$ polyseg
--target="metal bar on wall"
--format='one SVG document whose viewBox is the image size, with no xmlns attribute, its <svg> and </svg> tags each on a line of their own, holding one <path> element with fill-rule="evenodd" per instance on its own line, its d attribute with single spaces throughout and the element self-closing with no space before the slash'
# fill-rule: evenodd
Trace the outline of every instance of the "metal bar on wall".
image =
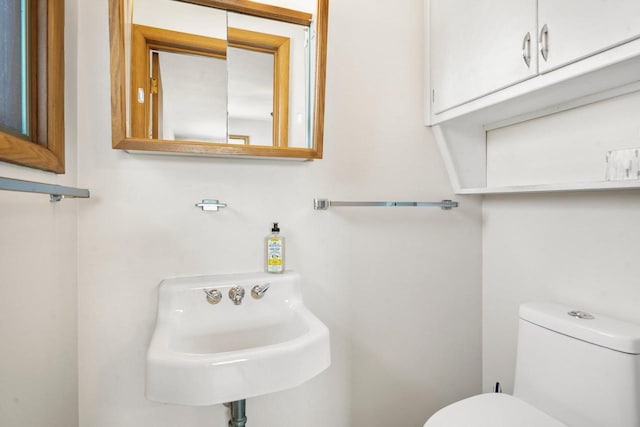
<svg viewBox="0 0 640 427">
<path fill-rule="evenodd" d="M 439 207 L 444 210 L 450 210 L 459 206 L 458 202 L 450 200 L 443 200 L 439 202 L 412 202 L 390 201 L 334 201 L 327 199 L 316 198 L 314 201 L 314 210 L 327 210 L 331 207 Z"/>
<path fill-rule="evenodd" d="M 49 194 L 51 202 L 56 202 L 62 200 L 62 198 L 90 198 L 90 193 L 88 189 L 82 189 L 58 185 L 22 180 L 3 177 L 0 177 L 0 190 L 22 192 L 45 194 Z"/>
</svg>

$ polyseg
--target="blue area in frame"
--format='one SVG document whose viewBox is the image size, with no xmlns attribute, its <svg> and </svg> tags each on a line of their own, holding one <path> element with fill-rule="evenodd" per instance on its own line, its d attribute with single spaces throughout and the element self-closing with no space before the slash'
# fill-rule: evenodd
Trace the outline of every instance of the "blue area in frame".
<svg viewBox="0 0 640 427">
<path fill-rule="evenodd" d="M 21 132 L 26 135 L 28 135 L 29 122 L 28 119 L 29 116 L 28 111 L 28 64 L 28 19 L 29 13 L 27 0 L 21 0 L 21 82 L 21 93 L 22 127 Z"/>
</svg>

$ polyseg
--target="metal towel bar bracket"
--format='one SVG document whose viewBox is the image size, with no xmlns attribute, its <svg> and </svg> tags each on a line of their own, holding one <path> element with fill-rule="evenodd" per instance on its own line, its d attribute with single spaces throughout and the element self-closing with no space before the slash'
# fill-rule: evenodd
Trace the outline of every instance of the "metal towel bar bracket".
<svg viewBox="0 0 640 427">
<path fill-rule="evenodd" d="M 333 201 L 326 199 L 314 198 L 314 210 L 327 210 L 331 207 L 439 207 L 443 210 L 450 210 L 459 207 L 459 203 L 451 200 L 443 200 L 439 202 L 407 202 L 385 201 L 367 201 L 361 202 L 339 201 Z"/>
</svg>

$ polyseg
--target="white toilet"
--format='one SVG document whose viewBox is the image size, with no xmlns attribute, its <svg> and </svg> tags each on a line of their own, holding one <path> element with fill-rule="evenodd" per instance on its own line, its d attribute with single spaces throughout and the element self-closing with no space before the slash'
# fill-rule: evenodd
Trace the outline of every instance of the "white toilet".
<svg viewBox="0 0 640 427">
<path fill-rule="evenodd" d="M 499 393 L 482 394 L 458 402 L 441 409 L 428 420 L 423 427 L 640 427 L 640 326 L 596 314 L 592 315 L 562 305 L 549 303 L 527 303 L 520 306 L 519 335 L 514 390 L 513 396 Z"/>
</svg>

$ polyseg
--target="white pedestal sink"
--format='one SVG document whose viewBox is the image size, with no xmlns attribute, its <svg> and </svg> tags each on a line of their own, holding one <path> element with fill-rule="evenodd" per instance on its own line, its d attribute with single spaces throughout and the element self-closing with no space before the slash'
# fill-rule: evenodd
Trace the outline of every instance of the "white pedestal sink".
<svg viewBox="0 0 640 427">
<path fill-rule="evenodd" d="M 146 384 L 146 397 L 153 401 L 186 405 L 211 405 L 230 402 L 298 386 L 326 369 L 330 364 L 329 332 L 327 327 L 304 306 L 300 290 L 300 276 L 292 271 L 279 275 L 263 273 L 205 276 L 164 280 L 159 287 L 159 301 L 157 321 L 147 355 Z M 229 299 L 229 290 L 236 285 L 242 287 L 246 293 L 241 305 L 236 305 Z M 205 290 L 220 290 L 223 299 L 215 305 L 208 302 Z M 269 282 L 270 287 L 259 300 L 251 296 L 253 286 L 263 286 Z"/>
</svg>

